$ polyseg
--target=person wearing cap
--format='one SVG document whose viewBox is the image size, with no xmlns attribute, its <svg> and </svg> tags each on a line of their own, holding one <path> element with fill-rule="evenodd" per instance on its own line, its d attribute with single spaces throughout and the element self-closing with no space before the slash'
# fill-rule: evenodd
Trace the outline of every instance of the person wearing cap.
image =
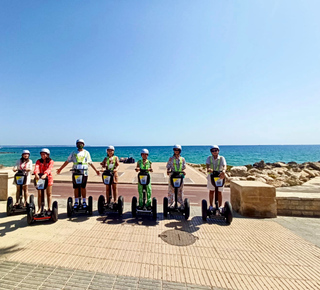
<svg viewBox="0 0 320 290">
<path fill-rule="evenodd" d="M 28 185 L 30 184 L 31 178 L 30 173 L 32 169 L 32 161 L 33 160 L 29 159 L 30 155 L 30 151 L 28 150 L 23 150 L 22 154 L 20 159 L 17 160 L 16 164 L 13 168 L 14 173 L 15 172 L 19 170 L 26 172 L 27 175 L 26 182 L 23 186 L 24 197 L 25 201 L 24 202 L 24 206 L 26 206 L 26 204 L 28 197 Z M 16 200 L 16 205 L 18 205 L 20 197 L 20 185 L 17 185 Z"/>
<path fill-rule="evenodd" d="M 42 174 L 41 179 L 46 179 L 47 176 L 48 180 L 48 185 L 46 191 L 47 194 L 48 210 L 50 213 L 50 208 L 52 196 L 52 190 L 53 180 L 52 171 L 54 163 L 54 162 L 50 157 L 50 150 L 46 148 L 43 148 L 40 152 L 41 158 L 36 161 L 36 163 L 34 171 L 36 181 L 40 179 L 39 174 Z M 42 210 L 41 209 L 41 190 L 38 190 L 38 211 Z"/>
<path fill-rule="evenodd" d="M 219 155 L 220 150 L 218 145 L 214 145 L 210 147 L 211 156 L 208 157 L 206 161 L 207 173 L 208 173 L 207 180 L 207 189 L 209 189 L 209 201 L 210 205 L 209 209 L 212 210 L 213 208 L 213 203 L 215 188 L 211 181 L 210 174 L 214 171 L 221 171 L 220 175 L 218 176 L 223 180 L 226 176 L 227 165 L 224 157 Z M 222 193 L 224 188 L 223 187 L 219 187 L 218 196 L 218 201 L 219 207 L 221 206 L 222 202 Z"/>
<path fill-rule="evenodd" d="M 141 155 L 142 159 L 137 162 L 137 165 L 135 169 L 137 173 L 138 171 L 139 173 L 140 169 L 150 171 L 148 172 L 153 172 L 152 166 L 152 162 L 148 160 L 148 157 L 149 153 L 148 149 L 142 149 L 141 151 Z M 151 205 L 151 196 L 152 194 L 151 179 L 150 182 L 147 186 L 147 194 L 146 207 L 150 207 Z M 143 205 L 143 186 L 138 182 L 139 202 L 139 206 L 142 207 Z"/>
<path fill-rule="evenodd" d="M 174 153 L 172 157 L 170 157 L 166 166 L 167 170 L 167 175 L 170 175 L 172 171 L 178 171 L 183 173 L 183 175 L 186 175 L 185 168 L 186 170 L 186 163 L 184 158 L 180 156 L 182 149 L 183 148 L 179 145 L 174 145 L 173 149 Z M 168 197 L 168 202 L 170 206 L 173 206 L 174 200 L 174 189 L 170 182 L 170 178 L 169 176 Z M 182 209 L 183 207 L 184 209 L 183 196 L 183 182 L 180 188 L 178 188 L 178 203 L 180 203 Z"/>
<path fill-rule="evenodd" d="M 117 201 L 118 189 L 117 185 L 118 181 L 118 170 L 120 165 L 119 158 L 113 154 L 115 150 L 114 146 L 108 146 L 106 150 L 107 155 L 101 163 L 100 163 L 103 168 L 108 169 L 112 172 L 113 172 L 113 178 L 112 189 L 114 201 L 114 202 L 116 206 Z M 106 195 L 107 203 L 110 203 L 109 196 L 109 185 L 106 185 Z"/>
<path fill-rule="evenodd" d="M 88 165 L 90 165 L 95 171 L 97 175 L 100 175 L 99 171 L 94 167 L 90 154 L 87 150 L 84 149 L 85 143 L 83 139 L 79 139 L 76 141 L 77 151 L 73 151 L 69 156 L 68 158 L 63 164 L 57 171 L 57 175 L 61 173 L 62 169 L 68 165 L 68 163 L 73 162 L 73 169 L 77 169 L 77 165 L 82 165 L 87 168 L 87 169 L 81 169 L 80 171 L 84 174 L 83 178 L 83 184 L 81 190 L 81 195 L 83 199 L 83 208 L 86 208 L 87 204 L 86 203 L 86 185 L 88 176 Z M 74 208 L 77 208 L 79 204 L 78 191 L 75 184 L 73 185 L 74 191 L 74 195 L 75 199 Z"/>
</svg>

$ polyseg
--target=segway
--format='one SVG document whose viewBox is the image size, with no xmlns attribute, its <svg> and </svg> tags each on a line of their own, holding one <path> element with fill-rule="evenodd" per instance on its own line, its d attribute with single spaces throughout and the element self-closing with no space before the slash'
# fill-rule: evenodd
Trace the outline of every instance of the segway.
<svg viewBox="0 0 320 290">
<path fill-rule="evenodd" d="M 149 171 L 144 169 L 140 169 L 140 171 L 138 174 L 138 181 L 141 186 L 142 184 L 143 190 L 142 188 L 143 196 L 143 204 L 141 207 L 137 205 L 137 197 L 133 195 L 132 202 L 132 217 L 136 217 L 138 215 L 136 214 L 147 215 L 152 215 L 153 219 L 157 221 L 157 201 L 156 197 L 152 198 L 152 204 L 151 208 L 146 206 L 147 194 L 147 187 L 150 183 L 150 176 Z"/>
<path fill-rule="evenodd" d="M 188 198 L 184 198 L 184 208 L 178 207 L 178 189 L 182 186 L 183 182 L 184 174 L 183 176 L 182 172 L 176 171 L 172 171 L 172 173 L 170 177 L 170 182 L 171 184 L 174 188 L 174 194 L 175 198 L 173 207 L 169 206 L 168 205 L 168 198 L 164 196 L 163 207 L 163 213 L 165 218 L 167 218 L 168 214 L 168 213 L 172 215 L 184 215 L 184 216 L 186 220 L 189 218 L 190 214 L 190 203 Z"/>
<path fill-rule="evenodd" d="M 19 185 L 20 187 L 19 193 L 20 195 L 19 203 L 14 205 L 13 204 L 13 199 L 12 197 L 8 197 L 7 204 L 7 216 L 9 216 L 13 214 L 26 214 L 27 212 L 27 206 L 28 205 L 24 206 L 23 199 L 23 187 L 26 183 L 27 179 L 27 172 L 23 170 L 18 170 L 14 177 L 14 181 L 18 187 Z M 34 202 L 34 197 L 32 196 L 34 195 L 30 196 L 30 203 Z"/>
<path fill-rule="evenodd" d="M 48 185 L 48 177 L 44 178 L 46 179 L 41 179 L 41 176 L 44 174 L 39 174 L 40 179 L 37 182 L 35 181 L 36 188 L 37 190 L 41 190 L 41 210 L 39 214 L 36 214 L 35 211 L 34 197 L 32 194 L 30 197 L 30 202 L 27 207 L 27 222 L 29 225 L 35 222 L 36 221 L 42 221 L 51 220 L 55 223 L 58 219 L 58 204 L 55 200 L 52 204 L 52 211 L 50 212 L 45 209 L 44 208 L 45 204 L 45 200 L 44 195 L 45 195 L 45 191 Z"/>
<path fill-rule="evenodd" d="M 98 211 L 100 215 L 103 215 L 105 212 L 110 213 L 118 213 L 120 217 L 123 214 L 124 200 L 122 196 L 118 196 L 118 204 L 114 201 L 112 201 L 112 187 L 114 175 L 112 171 L 108 169 L 104 171 L 102 175 L 102 179 L 103 183 L 107 186 L 109 186 L 109 196 L 106 203 L 104 195 L 100 195 L 98 201 Z"/>
<path fill-rule="evenodd" d="M 78 196 L 79 200 L 77 208 L 74 208 L 73 202 L 73 198 L 72 197 L 68 197 L 67 204 L 67 216 L 70 217 L 74 214 L 77 213 L 83 213 L 87 214 L 92 215 L 93 200 L 92 196 L 89 196 L 88 200 L 88 204 L 85 208 L 81 200 L 81 190 L 82 186 L 84 183 L 84 175 L 81 169 L 70 169 L 72 170 L 69 170 L 73 172 L 72 176 L 72 180 L 75 188 L 78 189 Z"/>
<path fill-rule="evenodd" d="M 219 176 L 221 172 L 222 171 L 213 171 L 210 175 L 212 185 L 215 187 L 215 198 L 214 203 L 215 201 L 215 206 L 216 207 L 211 210 L 207 206 L 207 202 L 204 198 L 202 201 L 202 217 L 203 221 L 207 221 L 207 217 L 210 218 L 221 219 L 225 219 L 227 224 L 230 225 L 233 219 L 232 207 L 229 201 L 225 201 L 224 207 L 219 207 L 218 198 L 218 189 L 224 185 L 225 181 L 225 179 L 220 179 Z"/>
</svg>

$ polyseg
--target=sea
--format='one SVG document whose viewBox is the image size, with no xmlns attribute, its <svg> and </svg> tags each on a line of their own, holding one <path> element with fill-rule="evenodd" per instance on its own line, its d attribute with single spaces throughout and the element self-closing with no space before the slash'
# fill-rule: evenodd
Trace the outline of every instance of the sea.
<svg viewBox="0 0 320 290">
<path fill-rule="evenodd" d="M 320 145 L 230 145 L 220 146 L 220 155 L 225 157 L 228 165 L 237 166 L 252 164 L 263 160 L 271 163 L 280 161 L 286 163 L 292 161 L 299 163 L 311 161 L 320 161 Z M 149 159 L 153 162 L 167 162 L 169 158 L 173 153 L 173 146 L 115 146 L 115 154 L 119 157 L 133 157 L 136 161 L 140 159 L 140 150 L 146 147 L 149 151 Z M 7 166 L 14 166 L 17 159 L 21 158 L 21 153 L 24 149 L 28 149 L 32 155 L 30 157 L 34 163 L 40 156 L 40 151 L 43 146 L 0 146 L 0 164 Z M 206 158 L 210 155 L 210 146 L 182 146 L 182 151 L 181 155 L 190 163 L 202 164 L 206 162 Z M 73 150 L 77 150 L 74 146 L 44 146 L 49 149 L 51 153 L 50 157 L 55 161 L 65 161 Z M 85 149 L 89 151 L 93 161 L 97 162 L 101 162 L 106 155 L 106 147 L 98 146 L 86 146 Z M 4 154 L 1 152 L 9 152 Z"/>
</svg>

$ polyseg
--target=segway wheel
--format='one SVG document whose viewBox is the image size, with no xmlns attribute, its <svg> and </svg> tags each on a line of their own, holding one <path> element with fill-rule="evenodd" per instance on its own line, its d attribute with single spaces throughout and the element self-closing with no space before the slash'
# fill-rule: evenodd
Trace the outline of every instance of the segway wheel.
<svg viewBox="0 0 320 290">
<path fill-rule="evenodd" d="M 28 225 L 31 225 L 33 221 L 33 209 L 30 205 L 27 209 L 27 221 Z"/>
<path fill-rule="evenodd" d="M 152 200 L 152 207 L 153 219 L 156 220 L 157 220 L 157 200 L 158 199 L 154 198 Z"/>
<path fill-rule="evenodd" d="M 132 208 L 131 206 L 132 212 L 132 217 L 136 217 L 137 213 L 136 211 L 137 207 L 137 197 L 135 196 L 133 196 L 132 201 Z"/>
<path fill-rule="evenodd" d="M 202 220 L 205 221 L 207 220 L 207 202 L 204 198 L 202 201 Z"/>
<path fill-rule="evenodd" d="M 184 213 L 185 218 L 187 221 L 190 215 L 190 203 L 188 198 L 187 197 L 184 201 L 184 208 L 185 206 Z"/>
<path fill-rule="evenodd" d="M 29 201 L 30 205 L 34 205 L 35 204 L 34 201 L 34 195 L 30 195 Z"/>
<path fill-rule="evenodd" d="M 225 210 L 226 223 L 229 225 L 230 225 L 233 219 L 233 215 L 231 203 L 228 201 L 226 201 L 224 206 Z"/>
<path fill-rule="evenodd" d="M 7 216 L 10 216 L 12 214 L 13 206 L 13 201 L 12 197 L 9 197 L 7 201 Z"/>
<path fill-rule="evenodd" d="M 98 211 L 101 216 L 104 212 L 104 209 L 105 199 L 103 195 L 100 195 L 98 201 Z"/>
<path fill-rule="evenodd" d="M 93 200 L 92 196 L 89 196 L 88 203 L 88 214 L 91 215 L 92 215 L 93 201 Z"/>
<path fill-rule="evenodd" d="M 164 218 L 167 218 L 168 214 L 168 198 L 166 197 L 164 197 L 163 204 L 163 212 Z"/>
<path fill-rule="evenodd" d="M 119 196 L 118 199 L 118 213 L 120 217 L 123 213 L 124 201 L 124 200 L 122 196 Z"/>
<path fill-rule="evenodd" d="M 70 218 L 72 215 L 72 205 L 73 201 L 71 197 L 69 197 L 67 201 L 67 216 Z"/>
<path fill-rule="evenodd" d="M 54 201 L 52 205 L 52 213 L 51 218 L 53 222 L 56 222 L 58 219 L 58 205 L 57 201 Z"/>
</svg>

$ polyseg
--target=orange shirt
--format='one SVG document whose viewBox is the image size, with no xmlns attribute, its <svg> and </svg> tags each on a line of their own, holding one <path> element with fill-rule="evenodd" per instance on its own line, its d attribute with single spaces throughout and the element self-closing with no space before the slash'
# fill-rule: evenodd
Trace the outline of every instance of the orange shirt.
<svg viewBox="0 0 320 290">
<path fill-rule="evenodd" d="M 51 173 L 51 172 L 53 168 L 54 161 L 52 160 L 51 159 L 49 163 L 46 163 L 46 161 L 41 162 L 42 160 L 43 159 L 38 159 L 36 162 L 34 172 L 34 174 L 46 174 L 48 177 L 48 186 L 51 186 L 53 183 L 53 177 Z"/>
</svg>

